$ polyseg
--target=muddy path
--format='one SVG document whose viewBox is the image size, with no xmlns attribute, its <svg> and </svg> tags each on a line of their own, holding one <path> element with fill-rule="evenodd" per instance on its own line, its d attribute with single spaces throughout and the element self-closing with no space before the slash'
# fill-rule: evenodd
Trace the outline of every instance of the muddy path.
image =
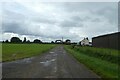
<svg viewBox="0 0 120 80">
<path fill-rule="evenodd" d="M 65 51 L 63 46 L 58 46 L 48 52 L 43 54 L 43 55 L 35 57 L 29 58 L 24 59 L 10 62 L 6 62 L 2 64 L 2 77 L 5 78 L 98 78 L 100 77 L 93 72 L 87 68 L 82 64 L 80 63 Z"/>
</svg>

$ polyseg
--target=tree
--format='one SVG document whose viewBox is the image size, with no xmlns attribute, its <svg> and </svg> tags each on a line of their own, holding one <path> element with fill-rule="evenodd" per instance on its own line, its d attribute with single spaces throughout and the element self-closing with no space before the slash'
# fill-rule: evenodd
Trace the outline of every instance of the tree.
<svg viewBox="0 0 120 80">
<path fill-rule="evenodd" d="M 9 43 L 8 39 L 7 41 L 6 39 L 5 43 Z"/>
<path fill-rule="evenodd" d="M 26 43 L 30 43 L 30 40 L 27 40 Z"/>
<path fill-rule="evenodd" d="M 36 39 L 32 42 L 37 43 L 42 43 L 42 41 L 38 39 Z"/>
<path fill-rule="evenodd" d="M 26 43 L 26 37 L 24 37 L 23 43 Z"/>
<path fill-rule="evenodd" d="M 54 42 L 55 41 L 51 41 L 52 45 Z"/>
<path fill-rule="evenodd" d="M 10 41 L 12 43 L 21 43 L 23 41 L 21 40 L 17 37 L 12 37 Z"/>
</svg>

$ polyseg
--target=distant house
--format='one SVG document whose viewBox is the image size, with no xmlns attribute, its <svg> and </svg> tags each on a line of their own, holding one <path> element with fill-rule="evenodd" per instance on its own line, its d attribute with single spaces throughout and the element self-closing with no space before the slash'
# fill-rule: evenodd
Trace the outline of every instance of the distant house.
<svg viewBox="0 0 120 80">
<path fill-rule="evenodd" d="M 105 34 L 107 35 L 102 35 L 95 37 L 92 38 L 92 46 L 95 47 L 105 48 L 116 49 L 120 50 L 119 44 L 120 40 L 120 32 L 115 32 L 117 33 Z"/>
<path fill-rule="evenodd" d="M 64 42 L 61 40 L 56 40 L 55 43 L 60 44 Z"/>
<path fill-rule="evenodd" d="M 65 44 L 70 44 L 71 42 L 71 40 L 67 39 L 65 42 Z"/>
<path fill-rule="evenodd" d="M 80 45 L 85 46 L 90 46 L 91 45 L 88 38 L 84 38 L 81 42 L 80 40 Z"/>
</svg>

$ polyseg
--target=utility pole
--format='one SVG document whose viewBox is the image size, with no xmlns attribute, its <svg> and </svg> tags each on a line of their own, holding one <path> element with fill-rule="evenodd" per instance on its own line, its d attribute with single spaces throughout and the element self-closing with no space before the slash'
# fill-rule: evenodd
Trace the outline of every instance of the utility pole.
<svg viewBox="0 0 120 80">
<path fill-rule="evenodd" d="M 62 38 L 62 44 L 63 42 L 63 36 Z"/>
</svg>

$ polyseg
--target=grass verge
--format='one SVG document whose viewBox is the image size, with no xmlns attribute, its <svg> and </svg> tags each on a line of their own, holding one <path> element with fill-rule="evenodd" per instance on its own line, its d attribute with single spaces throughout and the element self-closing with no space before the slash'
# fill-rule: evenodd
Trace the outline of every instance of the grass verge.
<svg viewBox="0 0 120 80">
<path fill-rule="evenodd" d="M 54 47 L 56 46 L 52 44 L 2 44 L 2 60 L 3 62 L 7 61 L 11 61 L 24 58 L 30 57 L 34 56 L 39 55 L 53 48 Z"/>
<path fill-rule="evenodd" d="M 103 78 L 118 78 L 118 71 L 119 73 L 118 68 L 118 64 L 112 63 L 106 60 L 103 60 L 99 58 L 91 56 L 88 55 L 79 51 L 77 51 L 73 49 L 69 46 L 65 46 L 65 49 L 72 55 L 80 62 L 84 64 L 99 75 Z"/>
<path fill-rule="evenodd" d="M 119 63 L 118 54 L 120 51 L 111 49 L 97 48 L 93 47 L 89 47 L 85 46 L 86 47 L 79 47 L 77 46 L 73 49 L 76 51 L 78 51 L 87 55 L 98 58 L 104 60 L 108 61 L 112 63 L 116 63 L 117 65 L 118 61 Z"/>
<path fill-rule="evenodd" d="M 0 62 L 2 62 L 2 43 L 0 43 Z"/>
</svg>

